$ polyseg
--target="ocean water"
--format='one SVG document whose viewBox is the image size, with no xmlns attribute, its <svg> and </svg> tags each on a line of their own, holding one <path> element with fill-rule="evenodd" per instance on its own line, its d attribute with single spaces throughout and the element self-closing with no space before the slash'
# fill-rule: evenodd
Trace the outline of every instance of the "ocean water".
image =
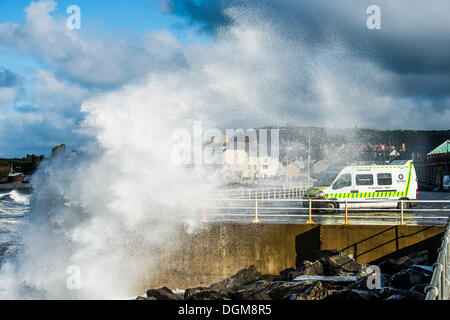
<svg viewBox="0 0 450 320">
<path fill-rule="evenodd" d="M 20 246 L 22 237 L 21 236 L 21 231 L 25 225 L 29 223 L 30 219 L 30 200 L 31 194 L 28 192 L 12 190 L 12 191 L 0 193 L 0 265 L 6 257 L 14 255 Z"/>
</svg>

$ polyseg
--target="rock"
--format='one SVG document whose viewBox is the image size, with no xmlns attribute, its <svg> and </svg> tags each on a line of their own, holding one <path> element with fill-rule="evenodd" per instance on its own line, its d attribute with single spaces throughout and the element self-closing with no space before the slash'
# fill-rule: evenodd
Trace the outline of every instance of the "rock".
<svg viewBox="0 0 450 320">
<path fill-rule="evenodd" d="M 416 292 L 421 294 L 425 294 L 425 287 L 429 284 L 425 283 L 421 283 L 423 284 L 418 284 L 413 286 L 413 287 L 410 288 L 410 292 Z"/>
<path fill-rule="evenodd" d="M 406 300 L 408 299 L 404 296 L 399 294 L 395 294 L 391 296 L 384 300 L 387 301 L 393 301 Z"/>
<path fill-rule="evenodd" d="M 381 298 L 380 297 L 376 292 L 372 291 L 367 291 L 355 289 L 346 289 L 338 291 L 337 291 L 325 297 L 324 300 L 333 301 L 340 301 L 344 300 L 349 301 L 367 301 L 378 300 Z"/>
<path fill-rule="evenodd" d="M 405 290 L 397 289 L 390 287 L 383 287 L 382 289 L 378 290 L 377 289 L 377 294 L 382 298 L 380 299 L 386 300 L 392 296 L 394 295 L 398 295 L 404 297 L 403 299 L 412 300 L 424 300 L 426 296 L 422 293 L 409 291 Z M 398 297 L 394 297 L 393 300 L 398 299 Z"/>
<path fill-rule="evenodd" d="M 429 276 L 428 276 L 421 272 L 410 268 L 406 270 L 401 271 L 395 274 L 390 277 L 389 282 L 390 286 L 400 289 L 408 290 L 412 287 L 419 284 L 424 283 L 429 281 Z"/>
<path fill-rule="evenodd" d="M 229 295 L 226 293 L 209 289 L 210 288 L 202 287 L 198 287 L 194 288 L 186 289 L 184 295 L 184 299 L 187 300 L 222 300 L 229 299 Z"/>
<path fill-rule="evenodd" d="M 263 288 L 266 289 L 272 282 L 271 280 L 271 282 L 264 280 L 258 280 L 258 281 L 248 284 L 237 289 L 238 290 L 250 290 Z"/>
<path fill-rule="evenodd" d="M 409 255 L 409 257 L 413 262 L 415 264 L 420 265 L 424 265 L 428 264 L 429 260 L 429 250 L 423 250 L 421 251 L 415 252 Z"/>
<path fill-rule="evenodd" d="M 402 295 L 404 294 L 394 294 L 385 299 L 385 301 L 389 301 L 408 300 L 423 300 L 425 299 L 425 295 L 414 292 L 415 293 L 408 294 Z"/>
<path fill-rule="evenodd" d="M 154 289 L 149 289 L 147 292 L 147 298 L 155 298 L 158 300 L 180 300 L 180 297 L 172 292 L 171 290 L 166 287 L 162 287 L 164 288 Z"/>
<path fill-rule="evenodd" d="M 360 273 L 361 269 L 361 264 L 352 258 L 347 255 L 343 255 L 339 254 L 341 255 L 330 256 L 328 259 L 331 269 L 330 271 L 335 275 L 342 275 L 342 273 Z"/>
<path fill-rule="evenodd" d="M 283 281 L 292 281 L 293 278 L 296 271 L 294 268 L 289 268 L 282 270 L 280 273 L 280 280 Z"/>
<path fill-rule="evenodd" d="M 278 275 L 268 274 L 265 274 L 261 275 L 260 279 L 263 280 L 270 282 L 279 281 L 281 281 L 281 277 Z"/>
<path fill-rule="evenodd" d="M 319 260 L 328 260 L 328 258 L 333 256 L 340 255 L 347 255 L 346 253 L 338 250 L 322 250 L 320 251 L 316 251 L 312 256 L 312 260 L 316 261 Z"/>
<path fill-rule="evenodd" d="M 306 289 L 302 290 L 304 292 L 289 292 L 284 298 L 284 299 L 295 300 L 321 300 L 325 298 L 329 293 L 329 290 L 325 287 L 321 281 L 319 281 L 307 286 Z M 332 293 L 334 292 L 333 290 Z"/>
<path fill-rule="evenodd" d="M 257 270 L 255 266 L 251 265 L 249 268 L 241 270 L 234 275 L 228 278 L 218 282 L 212 284 L 209 288 L 216 291 L 229 292 L 234 289 L 239 288 L 245 285 L 256 281 L 260 279 L 261 275 Z"/>
<path fill-rule="evenodd" d="M 279 300 L 286 296 L 289 292 L 293 293 L 298 292 L 303 292 L 307 286 L 312 284 L 312 282 L 287 282 L 281 281 L 279 282 L 275 282 L 270 285 L 267 289 L 267 292 L 270 296 L 272 300 Z"/>
<path fill-rule="evenodd" d="M 397 258 L 397 262 L 400 268 L 400 270 L 405 269 L 412 267 L 415 263 L 408 257 L 410 256 L 405 256 L 398 259 Z"/>
<path fill-rule="evenodd" d="M 251 290 L 242 290 L 232 293 L 232 299 L 237 300 L 271 300 L 271 298 L 264 288 L 255 288 Z"/>
<path fill-rule="evenodd" d="M 398 272 L 401 270 L 401 267 L 397 261 L 393 259 L 383 260 L 378 266 L 380 267 L 381 272 L 385 274 L 389 277 Z"/>
<path fill-rule="evenodd" d="M 296 276 L 303 275 L 323 275 L 324 273 L 323 267 L 321 263 L 319 261 L 311 262 L 306 260 L 299 264 L 298 269 L 294 272 L 293 277 L 295 278 Z"/>
</svg>

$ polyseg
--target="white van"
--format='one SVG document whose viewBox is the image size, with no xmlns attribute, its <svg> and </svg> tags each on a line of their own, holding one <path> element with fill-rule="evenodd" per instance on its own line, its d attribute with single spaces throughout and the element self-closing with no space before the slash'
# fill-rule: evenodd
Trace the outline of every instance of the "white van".
<svg viewBox="0 0 450 320">
<path fill-rule="evenodd" d="M 331 201 L 321 201 L 313 202 L 314 208 L 320 208 L 335 209 L 344 208 L 346 200 L 350 208 L 400 208 L 400 200 L 414 200 L 418 198 L 418 187 L 414 165 L 412 160 L 407 160 L 402 164 L 350 166 L 345 167 L 337 174 L 332 175 L 325 179 L 319 179 L 315 185 L 305 194 L 305 198 L 325 199 Z M 405 201 L 403 207 L 407 209 L 411 207 L 412 203 Z M 374 200 L 387 200 L 385 201 L 374 202 Z"/>
</svg>

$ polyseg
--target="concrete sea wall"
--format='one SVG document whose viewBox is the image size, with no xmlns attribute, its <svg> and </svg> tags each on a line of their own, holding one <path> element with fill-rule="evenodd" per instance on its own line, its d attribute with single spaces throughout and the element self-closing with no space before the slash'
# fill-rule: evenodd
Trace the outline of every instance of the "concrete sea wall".
<svg viewBox="0 0 450 320">
<path fill-rule="evenodd" d="M 174 249 L 160 261 L 159 265 L 144 279 L 140 279 L 137 290 L 144 292 L 149 288 L 164 286 L 181 289 L 197 286 L 205 286 L 227 277 L 252 264 L 262 273 L 278 274 L 283 269 L 296 266 L 296 261 L 307 259 L 317 250 L 341 250 L 353 255 L 360 263 L 375 263 L 379 260 L 404 255 L 418 250 L 427 249 L 433 254 L 439 246 L 441 237 L 446 227 L 441 226 L 363 226 L 280 224 L 242 224 L 223 223 L 219 224 L 206 224 L 202 230 L 192 235 L 180 230 L 181 236 L 173 245 Z"/>
</svg>

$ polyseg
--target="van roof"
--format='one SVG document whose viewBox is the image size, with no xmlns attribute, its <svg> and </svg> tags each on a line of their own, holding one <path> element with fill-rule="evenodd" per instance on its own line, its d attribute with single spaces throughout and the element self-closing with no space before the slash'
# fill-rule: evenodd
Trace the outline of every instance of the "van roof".
<svg viewBox="0 0 450 320">
<path fill-rule="evenodd" d="M 351 166 L 381 166 L 394 165 L 399 166 L 406 165 L 409 161 L 413 161 L 411 160 L 394 160 L 390 161 L 359 161 L 354 163 L 348 164 Z"/>
</svg>

